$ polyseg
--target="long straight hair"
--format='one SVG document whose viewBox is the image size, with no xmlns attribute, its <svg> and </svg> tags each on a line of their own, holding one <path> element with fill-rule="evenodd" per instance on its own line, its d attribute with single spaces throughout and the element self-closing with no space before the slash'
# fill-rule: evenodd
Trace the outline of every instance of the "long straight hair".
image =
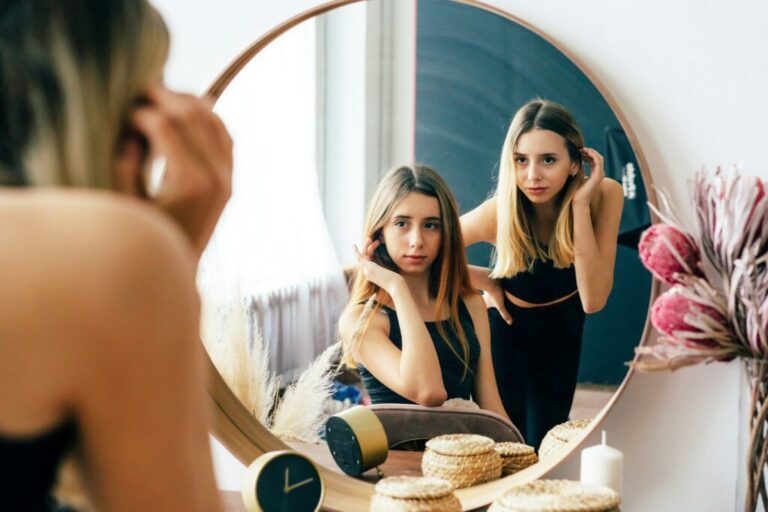
<svg viewBox="0 0 768 512">
<path fill-rule="evenodd" d="M 376 189 L 366 216 L 363 238 L 380 239 L 385 224 L 391 219 L 393 211 L 404 197 L 410 193 L 416 193 L 436 198 L 439 204 L 441 217 L 441 245 L 437 256 L 429 270 L 428 287 L 430 296 L 435 298 L 436 316 L 440 315 L 447 305 L 449 312 L 449 322 L 459 341 L 459 351 L 450 340 L 442 322 L 436 323 L 439 335 L 449 348 L 464 364 L 464 377 L 469 369 L 469 348 L 466 335 L 460 321 L 459 310 L 459 301 L 462 295 L 472 293 L 455 199 L 444 180 L 433 170 L 424 166 L 398 166 L 387 173 Z M 365 277 L 362 272 L 356 271 L 349 302 L 346 308 L 352 308 L 362 303 L 366 304 L 354 333 L 345 345 L 345 362 L 352 363 L 351 350 L 363 336 L 369 325 L 371 317 L 379 311 L 382 301 L 392 300 L 385 291 Z M 374 255 L 374 260 L 384 267 L 396 272 L 400 271 L 382 245 Z"/>
<path fill-rule="evenodd" d="M 38 185 L 112 188 L 114 181 L 112 166 L 126 129 L 129 109 L 137 102 L 152 79 L 160 80 L 170 43 L 167 29 L 159 14 L 144 0 L 20 0 L 0 3 L 0 156 L 0 185 Z"/>
<path fill-rule="evenodd" d="M 496 197 L 497 228 L 493 270 L 490 277 L 497 278 L 510 277 L 520 272 L 531 270 L 536 259 L 551 259 L 556 268 L 565 268 L 573 264 L 574 258 L 572 200 L 576 191 L 583 183 L 584 173 L 580 151 L 584 144 L 584 139 L 572 116 L 563 106 L 548 100 L 534 99 L 518 110 L 511 123 L 502 148 Z M 574 176 L 569 176 L 558 196 L 559 210 L 553 234 L 546 247 L 534 236 L 532 223 L 533 209 L 530 202 L 517 185 L 514 155 L 520 136 L 535 129 L 552 131 L 563 137 L 571 161 L 578 163 L 578 169 Z"/>
</svg>

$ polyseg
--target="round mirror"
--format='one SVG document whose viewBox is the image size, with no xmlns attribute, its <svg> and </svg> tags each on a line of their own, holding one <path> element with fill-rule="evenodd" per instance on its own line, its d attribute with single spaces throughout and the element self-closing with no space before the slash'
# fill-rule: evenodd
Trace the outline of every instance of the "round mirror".
<svg viewBox="0 0 768 512">
<path fill-rule="evenodd" d="M 335 361 L 331 347 L 337 340 L 337 319 L 346 303 L 348 271 L 355 261 L 351 244 L 359 244 L 367 205 L 379 178 L 394 165 L 416 162 L 432 167 L 446 179 L 464 213 L 482 203 L 494 190 L 502 143 L 514 111 L 536 96 L 560 102 L 575 116 L 587 143 L 606 157 L 606 175 L 623 184 L 624 198 L 613 289 L 606 308 L 588 317 L 584 330 L 577 387 L 570 418 L 593 418 L 591 425 L 556 455 L 511 476 L 457 492 L 465 510 L 486 504 L 506 486 L 540 477 L 562 460 L 593 429 L 618 397 L 629 376 L 626 363 L 634 357 L 634 347 L 645 340 L 648 305 L 656 291 L 635 250 L 640 232 L 652 221 L 646 203 L 654 200 L 644 159 L 618 107 L 593 76 L 541 33 L 510 15 L 480 3 L 445 0 L 397 1 L 333 1 L 288 21 L 254 43 L 224 71 L 208 92 L 218 100 L 215 108 L 229 128 L 235 142 L 234 193 L 201 263 L 199 280 L 205 306 L 204 338 L 215 367 L 212 394 L 217 406 L 215 434 L 246 465 L 262 451 L 290 446 L 309 454 L 323 467 L 328 489 L 325 505 L 330 508 L 365 508 L 376 475 L 372 472 L 357 480 L 341 475 L 322 440 L 322 421 L 331 412 L 365 401 L 365 392 L 352 371 L 325 382 L 321 370 Z M 385 474 L 419 474 L 419 454 L 390 452 Z M 488 245 L 468 248 L 469 263 L 488 266 L 491 255 Z M 323 399 L 333 385 L 337 403 Z M 315 373 L 307 377 L 306 368 L 314 362 Z"/>
</svg>

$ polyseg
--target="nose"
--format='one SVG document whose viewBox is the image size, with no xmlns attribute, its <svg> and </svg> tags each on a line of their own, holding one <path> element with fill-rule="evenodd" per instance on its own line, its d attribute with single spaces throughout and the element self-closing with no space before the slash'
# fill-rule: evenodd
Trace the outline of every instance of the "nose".
<svg viewBox="0 0 768 512">
<path fill-rule="evenodd" d="M 527 168 L 528 180 L 532 182 L 536 182 L 541 180 L 541 175 L 538 169 L 538 166 L 534 162 L 530 162 Z"/>
<path fill-rule="evenodd" d="M 422 231 L 419 227 L 415 227 L 417 228 L 412 229 L 409 238 L 409 246 L 411 247 L 418 248 L 422 246 L 423 242 L 423 236 Z"/>
</svg>

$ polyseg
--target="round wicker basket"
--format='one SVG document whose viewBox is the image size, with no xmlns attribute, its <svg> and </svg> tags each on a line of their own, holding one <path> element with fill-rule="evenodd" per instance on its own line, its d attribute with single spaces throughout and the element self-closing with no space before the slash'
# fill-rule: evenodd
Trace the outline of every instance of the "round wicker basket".
<svg viewBox="0 0 768 512">
<path fill-rule="evenodd" d="M 565 480 L 538 480 L 514 488 L 502 495 L 489 507 L 488 512 L 610 512 L 617 511 L 620 501 L 618 493 L 606 487 Z"/>
<path fill-rule="evenodd" d="M 457 488 L 467 487 L 500 478 L 502 473 L 502 461 L 500 455 L 494 450 L 494 443 L 492 439 L 482 436 L 470 434 L 450 434 L 436 437 L 427 442 L 426 449 L 422 458 L 422 471 L 425 476 L 430 476 L 444 479 L 450 482 Z"/>
<path fill-rule="evenodd" d="M 539 448 L 539 458 L 543 459 L 559 452 L 561 448 L 567 444 L 587 427 L 590 423 L 592 419 L 576 419 L 555 426 L 546 434 Z"/>
<path fill-rule="evenodd" d="M 453 492 L 454 488 L 450 482 L 438 478 L 424 477 L 398 476 L 383 479 L 375 485 L 375 492 L 371 500 L 370 507 L 370 512 L 439 512 L 443 511 L 456 512 L 461 511 L 461 505 Z"/>
<path fill-rule="evenodd" d="M 509 442 L 503 442 L 495 444 L 495 449 L 502 459 L 502 472 L 505 476 L 516 472 L 526 468 L 538 462 L 538 458 L 533 447 L 521 443 Z"/>
</svg>

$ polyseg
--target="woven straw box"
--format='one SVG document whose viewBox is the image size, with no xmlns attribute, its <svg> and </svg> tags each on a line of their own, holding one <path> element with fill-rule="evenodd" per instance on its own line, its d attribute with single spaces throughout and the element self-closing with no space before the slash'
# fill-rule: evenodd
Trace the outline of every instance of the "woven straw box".
<svg viewBox="0 0 768 512">
<path fill-rule="evenodd" d="M 488 512 L 617 512 L 620 501 L 618 493 L 606 487 L 565 480 L 537 480 L 514 488 L 502 495 L 489 507 Z"/>
<path fill-rule="evenodd" d="M 509 475 L 526 468 L 538 462 L 538 458 L 533 447 L 527 445 L 522 443 L 508 442 L 501 442 L 495 444 L 495 449 L 502 459 L 503 466 L 502 469 L 503 475 Z"/>
<path fill-rule="evenodd" d="M 580 434 L 590 423 L 591 419 L 576 419 L 560 424 L 552 428 L 545 436 L 539 448 L 539 458 L 543 459 L 557 453 L 574 438 Z"/>
<path fill-rule="evenodd" d="M 467 487 L 500 478 L 502 473 L 502 461 L 500 456 L 494 448 L 495 442 L 488 437 L 471 434 L 449 434 L 436 437 L 428 441 L 422 460 L 422 473 L 426 476 L 431 476 L 444 479 L 450 482 L 457 488 Z"/>
<path fill-rule="evenodd" d="M 454 488 L 450 482 L 441 479 L 429 477 L 398 476 L 386 478 L 376 484 L 375 491 L 370 504 L 370 512 L 460 512 L 462 507 L 453 492 Z"/>
</svg>

